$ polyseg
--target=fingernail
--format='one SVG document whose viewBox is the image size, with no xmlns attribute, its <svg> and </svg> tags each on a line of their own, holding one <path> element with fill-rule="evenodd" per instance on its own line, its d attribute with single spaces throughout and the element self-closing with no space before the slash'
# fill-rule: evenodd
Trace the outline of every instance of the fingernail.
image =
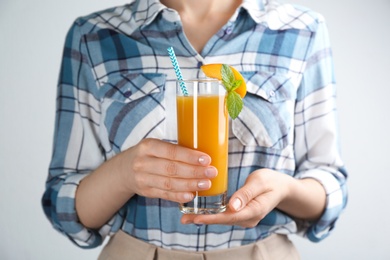
<svg viewBox="0 0 390 260">
<path fill-rule="evenodd" d="M 217 172 L 216 168 L 212 167 L 208 167 L 205 172 L 205 176 L 209 178 L 213 178 L 217 176 L 218 172 Z"/>
<path fill-rule="evenodd" d="M 198 160 L 201 165 L 207 165 L 211 162 L 209 162 L 209 158 L 206 156 L 200 156 Z"/>
<path fill-rule="evenodd" d="M 210 181 L 206 180 L 203 180 L 198 182 L 198 187 L 201 189 L 206 189 L 210 188 Z"/>
<path fill-rule="evenodd" d="M 237 198 L 233 201 L 232 206 L 235 211 L 236 211 L 240 210 L 242 205 L 242 203 L 240 199 L 238 198 Z"/>
</svg>

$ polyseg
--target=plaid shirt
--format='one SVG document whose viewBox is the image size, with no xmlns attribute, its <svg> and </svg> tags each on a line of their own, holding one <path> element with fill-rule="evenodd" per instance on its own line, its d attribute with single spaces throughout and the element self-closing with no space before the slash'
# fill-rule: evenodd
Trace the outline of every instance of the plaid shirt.
<svg viewBox="0 0 390 260">
<path fill-rule="evenodd" d="M 200 54 L 196 52 L 185 37 L 178 13 L 155 0 L 133 0 L 129 4 L 95 13 L 76 20 L 66 38 L 58 88 L 54 149 L 45 191 L 42 200 L 44 210 L 54 227 L 80 246 L 93 247 L 100 245 L 105 237 L 121 229 L 135 237 L 164 248 L 198 251 L 220 249 L 248 244 L 264 238 L 272 233 L 301 234 L 312 241 L 320 241 L 329 234 L 347 201 L 346 174 L 339 154 L 336 118 L 335 80 L 327 29 L 322 16 L 310 10 L 286 4 L 256 0 L 245 0 L 225 26 L 210 39 Z M 175 75 L 167 53 L 168 46 L 174 47 L 184 78 L 201 76 L 200 65 L 210 63 L 227 63 L 239 70 L 245 77 L 248 93 L 244 100 L 245 107 L 237 119 L 230 122 L 229 147 L 229 185 L 228 196 L 242 186 L 250 173 L 261 168 L 269 168 L 299 178 L 314 178 L 324 185 L 327 196 L 326 210 L 317 222 L 308 222 L 297 220 L 276 209 L 271 212 L 254 228 L 218 225 L 182 225 L 179 220 L 181 216 L 176 203 L 134 195 L 111 220 L 98 230 L 87 229 L 79 222 L 75 209 L 75 192 L 80 181 L 106 160 L 148 137 L 176 142 L 175 101 Z"/>
</svg>

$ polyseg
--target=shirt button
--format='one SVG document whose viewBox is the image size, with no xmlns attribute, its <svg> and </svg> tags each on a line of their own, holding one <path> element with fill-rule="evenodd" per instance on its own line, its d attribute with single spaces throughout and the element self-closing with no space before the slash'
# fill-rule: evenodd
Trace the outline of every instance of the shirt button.
<svg viewBox="0 0 390 260">
<path fill-rule="evenodd" d="M 269 94 L 270 97 L 272 97 L 276 94 L 275 93 L 274 91 L 270 91 Z"/>
<path fill-rule="evenodd" d="M 231 34 L 233 30 L 232 26 L 228 26 L 230 27 L 227 27 L 226 32 L 227 34 Z"/>
</svg>

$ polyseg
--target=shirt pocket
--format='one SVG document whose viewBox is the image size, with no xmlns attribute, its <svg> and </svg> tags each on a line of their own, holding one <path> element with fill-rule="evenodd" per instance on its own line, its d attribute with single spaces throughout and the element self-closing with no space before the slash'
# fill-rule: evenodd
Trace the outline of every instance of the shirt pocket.
<svg viewBox="0 0 390 260">
<path fill-rule="evenodd" d="M 135 145 L 145 138 L 153 138 L 164 139 L 165 127 L 165 112 L 164 93 L 166 78 L 166 74 L 150 73 L 129 73 L 127 74 L 120 74 L 110 75 L 107 81 L 101 87 L 99 92 L 102 105 L 101 128 L 100 135 L 104 149 L 108 152 L 113 152 L 117 153 Z"/>
<path fill-rule="evenodd" d="M 242 72 L 247 84 L 247 94 L 244 99 L 244 107 L 242 111 L 236 119 L 232 121 L 232 132 L 237 139 L 245 146 L 255 146 L 268 148 L 281 149 L 285 148 L 292 140 L 294 112 L 296 93 L 296 88 L 287 75 L 282 73 L 275 73 L 263 71 L 255 72 Z"/>
</svg>

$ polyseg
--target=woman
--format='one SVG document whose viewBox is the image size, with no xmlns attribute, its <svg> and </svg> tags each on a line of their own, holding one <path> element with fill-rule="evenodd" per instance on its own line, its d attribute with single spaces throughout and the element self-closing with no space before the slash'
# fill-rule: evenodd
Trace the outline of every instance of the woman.
<svg viewBox="0 0 390 260">
<path fill-rule="evenodd" d="M 287 237 L 288 234 L 300 233 L 312 241 L 318 242 L 328 235 L 346 204 L 346 174 L 338 151 L 333 67 L 326 26 L 322 16 L 304 8 L 258 0 L 200 0 L 196 1 L 154 0 L 144 1 L 134 0 L 127 5 L 105 10 L 77 19 L 67 35 L 59 81 L 54 149 L 46 190 L 42 200 L 45 212 L 55 227 L 80 246 L 97 248 L 108 234 L 111 238 L 99 259 L 120 259 L 126 255 L 133 259 L 190 259 L 200 257 L 212 259 L 281 259 L 299 259 L 299 255 Z M 199 77 L 201 64 L 226 63 L 241 71 L 246 80 L 248 93 L 244 100 L 244 108 L 238 118 L 230 121 L 229 154 L 229 204 L 226 212 L 213 215 L 181 215 L 176 204 L 192 200 L 194 191 L 210 189 L 210 179 L 218 175 L 207 154 L 176 145 L 175 110 L 175 76 L 166 49 L 170 46 L 174 47 L 184 78 Z"/>
</svg>

